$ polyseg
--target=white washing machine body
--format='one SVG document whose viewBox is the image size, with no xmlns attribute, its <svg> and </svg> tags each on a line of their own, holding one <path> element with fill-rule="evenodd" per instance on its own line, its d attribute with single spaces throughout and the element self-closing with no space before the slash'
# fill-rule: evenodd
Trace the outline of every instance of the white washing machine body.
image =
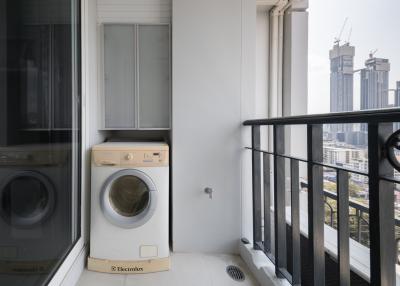
<svg viewBox="0 0 400 286">
<path fill-rule="evenodd" d="M 90 258 L 118 261 L 136 261 L 156 259 L 169 257 L 169 149 L 167 144 L 155 142 L 149 143 L 129 143 L 111 142 L 94 146 L 92 150 L 91 210 Z"/>
</svg>

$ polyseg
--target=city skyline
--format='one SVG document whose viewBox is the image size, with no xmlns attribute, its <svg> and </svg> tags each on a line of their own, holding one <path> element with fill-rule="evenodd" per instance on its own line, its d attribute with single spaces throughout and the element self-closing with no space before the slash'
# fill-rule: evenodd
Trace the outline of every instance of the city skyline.
<svg viewBox="0 0 400 286">
<path fill-rule="evenodd" d="M 329 53 L 333 46 L 335 39 L 340 33 L 344 21 L 348 16 L 348 21 L 341 38 L 341 45 L 348 41 L 355 47 L 354 70 L 360 70 L 365 68 L 365 63 L 369 58 L 371 51 L 378 49 L 374 57 L 379 58 L 389 59 L 391 66 L 388 89 L 390 89 L 389 104 L 394 104 L 397 84 L 400 79 L 400 43 L 393 35 L 396 26 L 400 26 L 400 19 L 395 14 L 400 8 L 400 1 L 390 0 L 375 1 L 369 0 L 310 0 L 309 18 L 309 84 L 308 113 L 326 113 L 331 111 L 330 97 L 331 89 L 331 69 Z M 354 78 L 354 87 L 353 110 L 361 110 L 361 73 L 355 73 Z M 378 11 L 386 15 L 382 20 L 378 21 L 376 15 Z M 363 9 L 362 13 L 358 12 L 361 5 Z M 319 25 L 322 21 L 325 25 Z"/>
<path fill-rule="evenodd" d="M 340 112 L 353 111 L 354 97 L 354 75 L 360 72 L 360 93 L 355 95 L 359 97 L 361 110 L 387 108 L 391 106 L 400 106 L 400 100 L 399 96 L 400 81 L 396 82 L 396 87 L 393 89 L 389 89 L 389 81 L 390 63 L 389 59 L 375 57 L 373 52 L 369 53 L 369 57 L 365 62 L 365 67 L 358 69 L 354 69 L 354 59 L 356 47 L 352 46 L 350 42 L 342 44 L 337 40 L 329 52 L 330 66 L 330 112 Z M 336 132 L 345 131 L 352 131 L 339 124 L 331 126 L 336 130 L 330 130 Z M 389 105 L 389 91 L 394 91 L 394 96 L 393 103 Z"/>
<path fill-rule="evenodd" d="M 363 68 L 355 70 L 354 65 L 355 47 L 348 41 L 341 45 L 339 40 L 336 40 L 332 48 L 329 52 L 330 66 L 330 112 L 343 112 L 354 111 L 353 105 L 354 101 L 354 74 L 360 73 L 360 93 L 355 95 L 360 99 L 360 110 L 389 108 L 389 81 L 390 63 L 388 59 L 374 57 L 376 51 L 371 52 Z M 328 127 L 333 139 L 355 145 L 362 145 L 366 143 L 365 136 L 354 129 L 352 124 L 333 124 Z M 393 89 L 395 93 L 393 106 L 399 106 L 398 94 L 399 90 Z M 366 132 L 366 126 L 362 125 L 360 130 Z"/>
</svg>

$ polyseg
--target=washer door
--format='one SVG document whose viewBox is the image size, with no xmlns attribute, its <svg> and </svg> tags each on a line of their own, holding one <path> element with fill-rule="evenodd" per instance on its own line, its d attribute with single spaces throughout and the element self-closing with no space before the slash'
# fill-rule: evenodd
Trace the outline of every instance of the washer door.
<svg viewBox="0 0 400 286">
<path fill-rule="evenodd" d="M 156 188 L 152 180 L 144 173 L 140 171 L 132 169 L 127 169 L 116 172 L 109 177 L 103 187 L 100 198 L 100 202 L 102 210 L 106 218 L 113 224 L 125 228 L 136 228 L 146 223 L 152 216 L 156 208 L 157 200 L 157 195 Z"/>
<path fill-rule="evenodd" d="M 53 185 L 48 178 L 40 173 L 31 171 L 19 171 L 10 176 L 5 178 L 0 187 L 0 200 L 1 206 L 0 210 L 1 214 L 10 225 L 18 227 L 30 227 L 42 222 L 52 213 L 55 205 L 55 190 Z"/>
</svg>

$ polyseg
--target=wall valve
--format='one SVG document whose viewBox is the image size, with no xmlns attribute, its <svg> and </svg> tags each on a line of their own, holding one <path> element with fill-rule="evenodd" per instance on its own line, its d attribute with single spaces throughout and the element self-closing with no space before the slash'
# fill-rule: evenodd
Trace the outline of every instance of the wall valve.
<svg viewBox="0 0 400 286">
<path fill-rule="evenodd" d="M 204 190 L 205 193 L 208 194 L 210 199 L 212 199 L 213 189 L 209 187 L 206 187 Z"/>
</svg>

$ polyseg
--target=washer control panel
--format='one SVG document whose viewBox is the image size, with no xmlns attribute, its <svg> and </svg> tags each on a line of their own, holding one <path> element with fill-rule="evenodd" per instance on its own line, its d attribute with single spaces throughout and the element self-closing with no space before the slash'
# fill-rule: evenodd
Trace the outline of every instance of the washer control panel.
<svg viewBox="0 0 400 286">
<path fill-rule="evenodd" d="M 168 166 L 169 160 L 169 155 L 168 151 L 162 150 L 163 151 L 145 150 L 127 150 L 113 151 L 99 150 L 93 152 L 93 163 L 97 166 L 110 166 L 143 167 L 147 166 L 151 167 L 162 166 Z"/>
</svg>

